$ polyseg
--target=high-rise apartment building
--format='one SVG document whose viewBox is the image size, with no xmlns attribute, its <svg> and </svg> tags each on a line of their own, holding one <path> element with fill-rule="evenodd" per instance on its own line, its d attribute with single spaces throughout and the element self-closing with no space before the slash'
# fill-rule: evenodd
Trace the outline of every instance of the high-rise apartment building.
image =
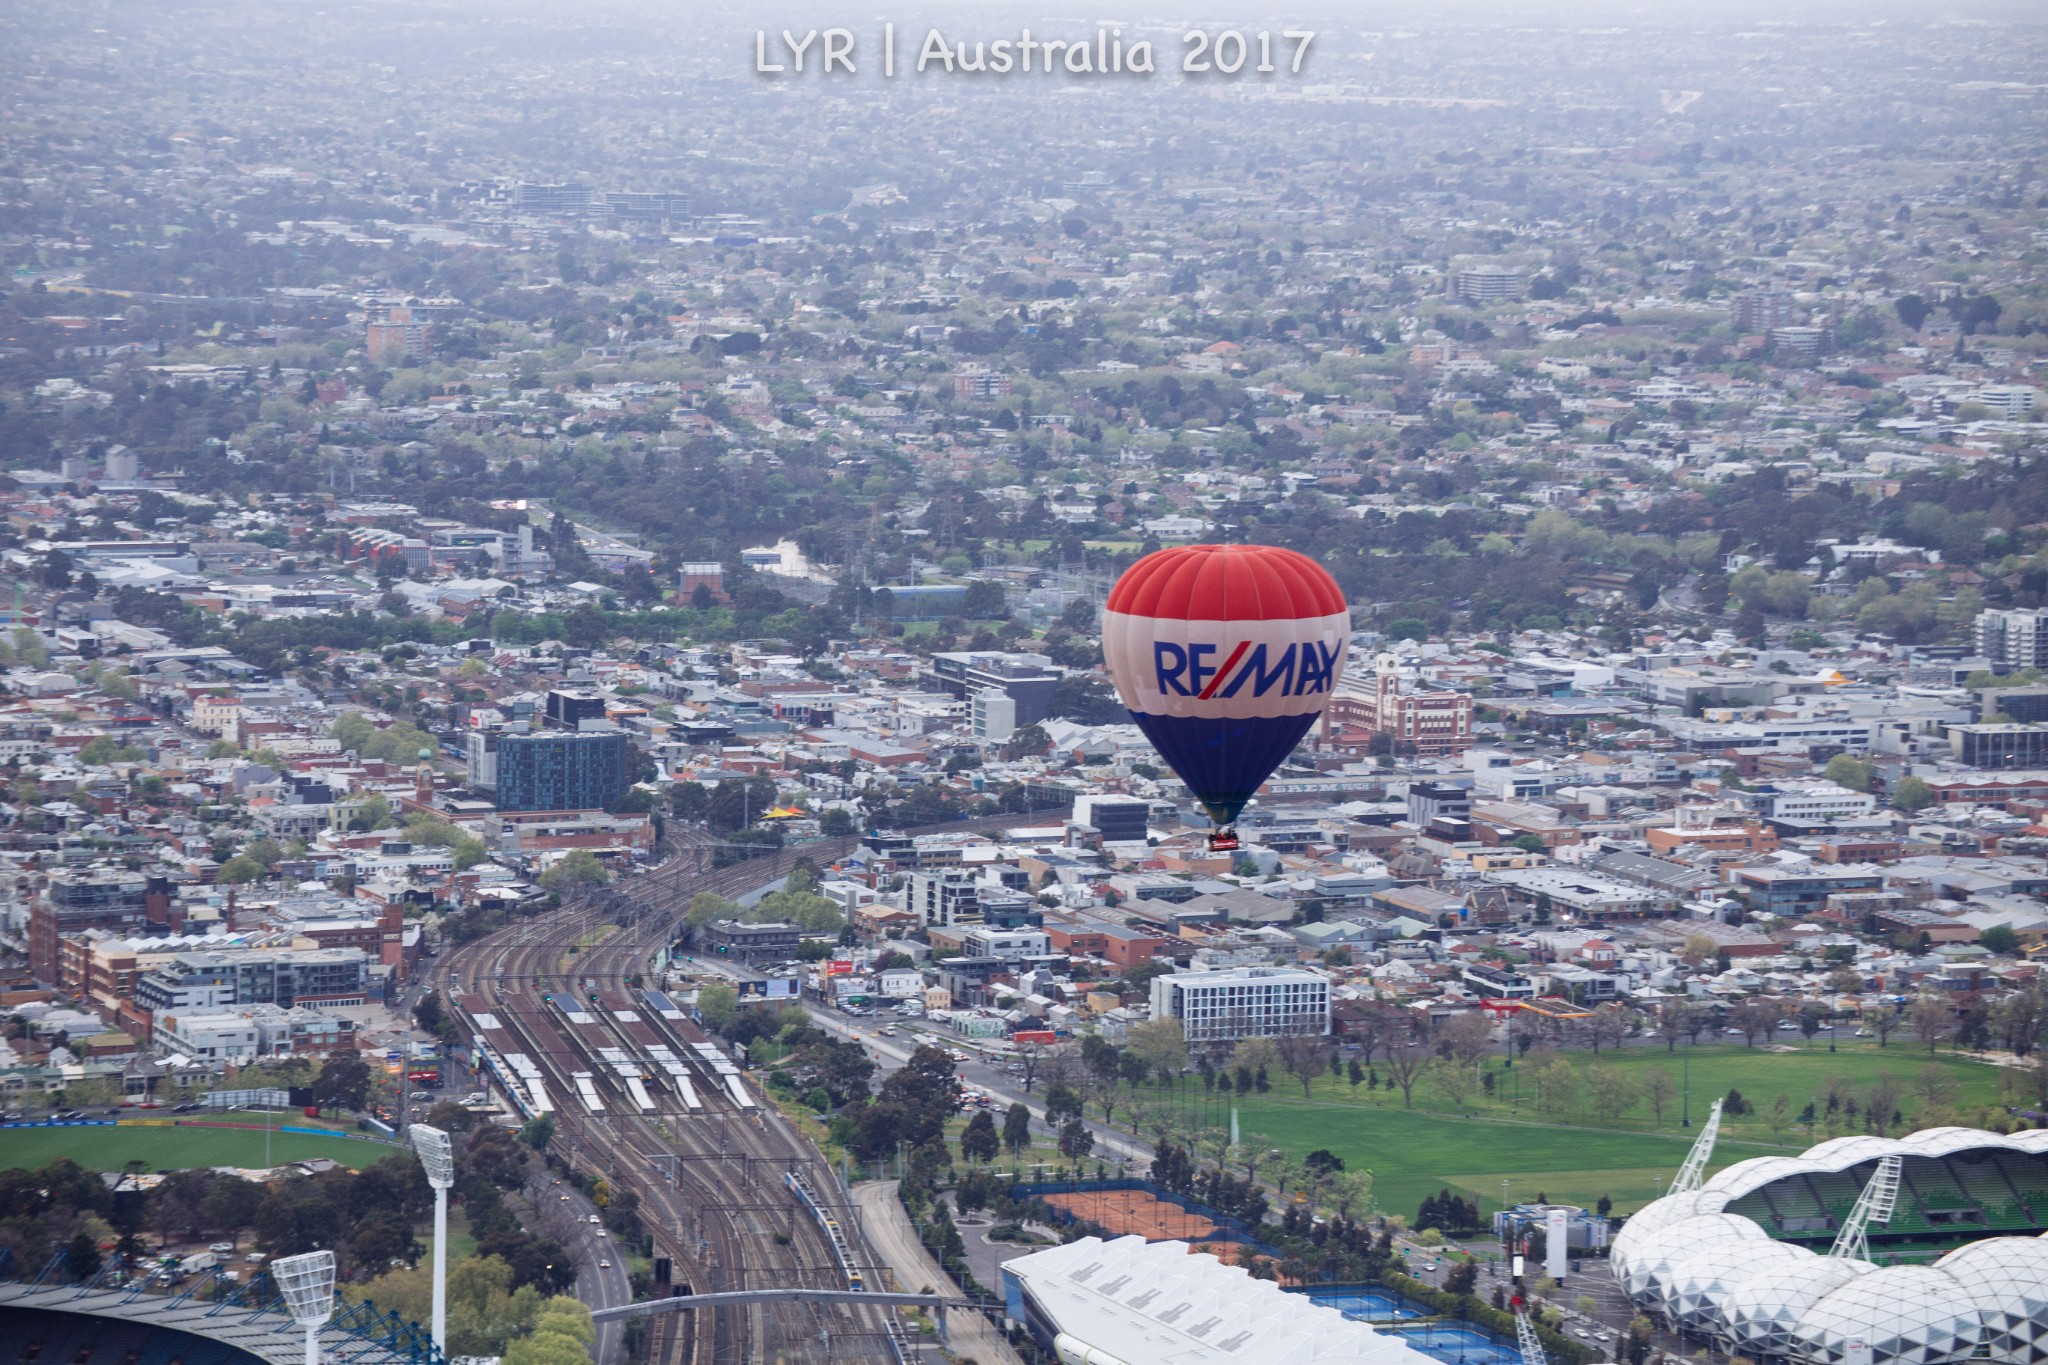
<svg viewBox="0 0 2048 1365">
<path fill-rule="evenodd" d="M 954 871 L 912 872 L 907 881 L 907 908 L 918 915 L 924 926 L 950 927 L 982 924 L 985 918 L 981 904 L 982 884 L 970 873 Z"/>
<path fill-rule="evenodd" d="M 1774 328 L 1793 325 L 1804 321 L 1792 295 L 1787 291 L 1758 289 L 1743 292 L 1734 296 L 1729 303 L 1730 322 L 1738 332 L 1746 334 L 1763 334 Z"/>
<path fill-rule="evenodd" d="M 1015 703 L 1014 725 L 1028 725 L 1045 719 L 1050 713 L 1061 673 L 1047 656 L 1026 653 L 974 652 L 934 652 L 929 677 L 937 688 L 965 701 L 982 689 L 993 689 L 1008 695 Z"/>
<path fill-rule="evenodd" d="M 432 357 L 432 325 L 423 318 L 416 317 L 410 307 L 389 307 L 367 324 L 366 349 L 371 364 L 389 367 L 406 362 L 423 363 Z"/>
<path fill-rule="evenodd" d="M 585 722 L 602 721 L 606 718 L 605 698 L 600 694 L 589 690 L 555 689 L 548 692 L 542 714 L 542 722 L 547 728 L 571 731 L 579 730 Z"/>
<path fill-rule="evenodd" d="M 288 1007 L 299 1004 L 362 1005 L 371 991 L 370 956 L 358 948 L 339 947 L 318 949 L 267 950 L 249 949 L 183 953 L 142 976 L 135 987 L 135 1004 L 155 1014 L 214 1010 L 254 1004 L 272 1004 Z"/>
<path fill-rule="evenodd" d="M 59 982 L 62 937 L 100 928 L 128 934 L 143 933 L 149 920 L 148 881 L 141 873 L 115 872 L 58 871 L 51 874 L 48 886 L 34 899 L 29 912 L 27 932 L 31 972 L 37 979 L 54 984 Z"/>
<path fill-rule="evenodd" d="M 552 730 L 529 734 L 506 734 L 499 738 L 495 762 L 497 808 L 503 811 L 545 811 L 598 810 L 614 806 L 630 787 L 629 743 L 624 733 L 615 731 L 569 732 Z"/>
<path fill-rule="evenodd" d="M 1975 623 L 1976 652 L 1995 665 L 2017 670 L 2023 668 L 2048 668 L 2048 609 L 1987 609 L 1979 614 Z"/>
<path fill-rule="evenodd" d="M 1468 302 L 1480 303 L 1520 298 L 1523 287 L 1523 278 L 1519 272 L 1505 267 L 1491 266 L 1475 266 L 1459 269 L 1452 277 L 1453 296 Z"/>
</svg>

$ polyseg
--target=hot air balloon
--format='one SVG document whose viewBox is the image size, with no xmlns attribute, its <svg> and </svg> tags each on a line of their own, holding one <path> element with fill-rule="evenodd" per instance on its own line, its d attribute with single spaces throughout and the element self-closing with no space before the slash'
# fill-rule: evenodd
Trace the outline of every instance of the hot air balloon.
<svg viewBox="0 0 2048 1365">
<path fill-rule="evenodd" d="M 1121 699 L 1156 750 L 1181 778 L 1219 828 L 1209 845 L 1218 850 L 1238 847 L 1231 827 L 1250 798 L 1317 720 L 1333 694 L 1344 666 L 1351 620 L 1342 590 L 1322 567 L 1302 554 L 1272 546 L 1194 545 L 1160 550 L 1139 560 L 1119 578 L 1106 603 L 1102 635 L 1107 666 Z"/>
</svg>

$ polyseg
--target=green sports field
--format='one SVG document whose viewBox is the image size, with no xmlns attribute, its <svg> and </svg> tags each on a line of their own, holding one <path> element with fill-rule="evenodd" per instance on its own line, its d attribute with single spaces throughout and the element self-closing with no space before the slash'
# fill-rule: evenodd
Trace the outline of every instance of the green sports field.
<svg viewBox="0 0 2048 1365">
<path fill-rule="evenodd" d="M 123 1124 L 117 1127 L 0 1128 L 0 1168 L 38 1168 L 60 1157 L 68 1157 L 89 1169 L 118 1170 L 131 1160 L 142 1161 L 150 1171 L 205 1166 L 264 1167 L 266 1135 L 261 1131 Z M 338 1136 L 324 1137 L 273 1132 L 269 1136 L 269 1165 L 324 1156 L 356 1169 L 369 1165 L 400 1148 Z M 262 1124 L 263 1115 L 237 1113 L 224 1116 L 224 1121 Z M 318 1126 L 302 1117 L 280 1118 L 272 1115 L 270 1122 L 305 1126 Z"/>
<path fill-rule="evenodd" d="M 1423 1197 L 1447 1186 L 1491 1208 L 1500 1206 L 1504 1176 L 1510 1203 L 1546 1194 L 1553 1200 L 1593 1205 L 1604 1193 L 1625 1213 L 1654 1198 L 1679 1166 L 1696 1130 L 1680 1126 L 1687 1109 L 1696 1126 L 1712 1101 L 1735 1087 L 1757 1112 L 1725 1122 L 1713 1168 L 1755 1156 L 1797 1151 L 1834 1133 L 1864 1131 L 1861 1121 L 1839 1116 L 1831 1130 L 1824 1116 L 1828 1092 L 1865 1102 L 1882 1080 L 1895 1085 L 1903 1122 L 1892 1134 L 1944 1123 L 1975 1125 L 1996 1121 L 2017 1073 L 1945 1052 L 1930 1060 L 1924 1048 L 1895 1040 L 1885 1049 L 1861 1042 L 1829 1054 L 1825 1035 L 1774 1050 L 1717 1044 L 1669 1054 L 1660 1047 L 1556 1054 L 1573 1064 L 1579 1082 L 1573 1103 L 1539 1107 L 1532 1075 L 1547 1060 L 1540 1052 L 1503 1071 L 1498 1055 L 1483 1061 L 1495 1088 L 1472 1088 L 1463 1109 L 1427 1075 L 1415 1084 L 1412 1110 L 1389 1083 L 1376 1090 L 1324 1076 L 1304 1102 L 1298 1080 L 1272 1073 L 1270 1093 L 1233 1097 L 1245 1141 L 1260 1138 L 1296 1157 L 1322 1147 L 1373 1173 L 1379 1209 L 1412 1215 Z M 1597 1085 L 1617 1083 L 1637 1099 L 1612 1117 L 1597 1113 L 1590 1094 Z M 1645 1095 L 1653 1068 L 1669 1075 L 1673 1093 L 1659 1121 Z M 1227 1106 L 1197 1099 L 1188 1112 L 1195 1122 L 1227 1123 Z M 1811 1099 L 1817 1110 L 1813 1132 L 1794 1121 Z M 1772 1119 L 1772 1102 L 1784 1094 L 1786 1118 Z"/>
</svg>

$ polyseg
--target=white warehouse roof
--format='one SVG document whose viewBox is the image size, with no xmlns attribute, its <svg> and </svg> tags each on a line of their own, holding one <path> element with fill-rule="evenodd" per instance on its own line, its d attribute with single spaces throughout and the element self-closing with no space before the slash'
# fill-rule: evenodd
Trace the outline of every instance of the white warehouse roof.
<svg viewBox="0 0 2048 1365">
<path fill-rule="evenodd" d="M 1343 1362 L 1347 1365 L 1433 1365 L 1431 1359 L 1399 1339 L 1259 1279 L 1210 1255 L 1190 1252 L 1186 1244 L 1128 1236 L 1109 1241 L 1092 1236 L 1006 1262 L 1002 1273 L 1016 1278 L 1063 1338 L 1088 1349 L 1090 1359 L 1140 1365 L 1308 1365 L 1312 1362 Z"/>
</svg>

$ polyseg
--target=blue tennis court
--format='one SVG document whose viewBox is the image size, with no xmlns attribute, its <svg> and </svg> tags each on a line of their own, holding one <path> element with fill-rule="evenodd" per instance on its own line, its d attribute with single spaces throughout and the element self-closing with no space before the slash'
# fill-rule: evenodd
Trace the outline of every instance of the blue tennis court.
<svg viewBox="0 0 2048 1365">
<path fill-rule="evenodd" d="M 1312 1292 L 1308 1295 L 1312 1302 L 1340 1310 L 1349 1318 L 1375 1323 L 1392 1322 L 1424 1316 L 1426 1309 L 1402 1299 L 1399 1295 L 1379 1290 L 1357 1289 L 1328 1292 Z"/>
<path fill-rule="evenodd" d="M 1481 1328 L 1457 1324 L 1433 1324 L 1419 1327 L 1397 1327 L 1390 1329 L 1392 1334 L 1399 1335 L 1421 1352 L 1450 1365 L 1521 1365 L 1522 1357 L 1517 1348 L 1499 1340 Z"/>
</svg>

